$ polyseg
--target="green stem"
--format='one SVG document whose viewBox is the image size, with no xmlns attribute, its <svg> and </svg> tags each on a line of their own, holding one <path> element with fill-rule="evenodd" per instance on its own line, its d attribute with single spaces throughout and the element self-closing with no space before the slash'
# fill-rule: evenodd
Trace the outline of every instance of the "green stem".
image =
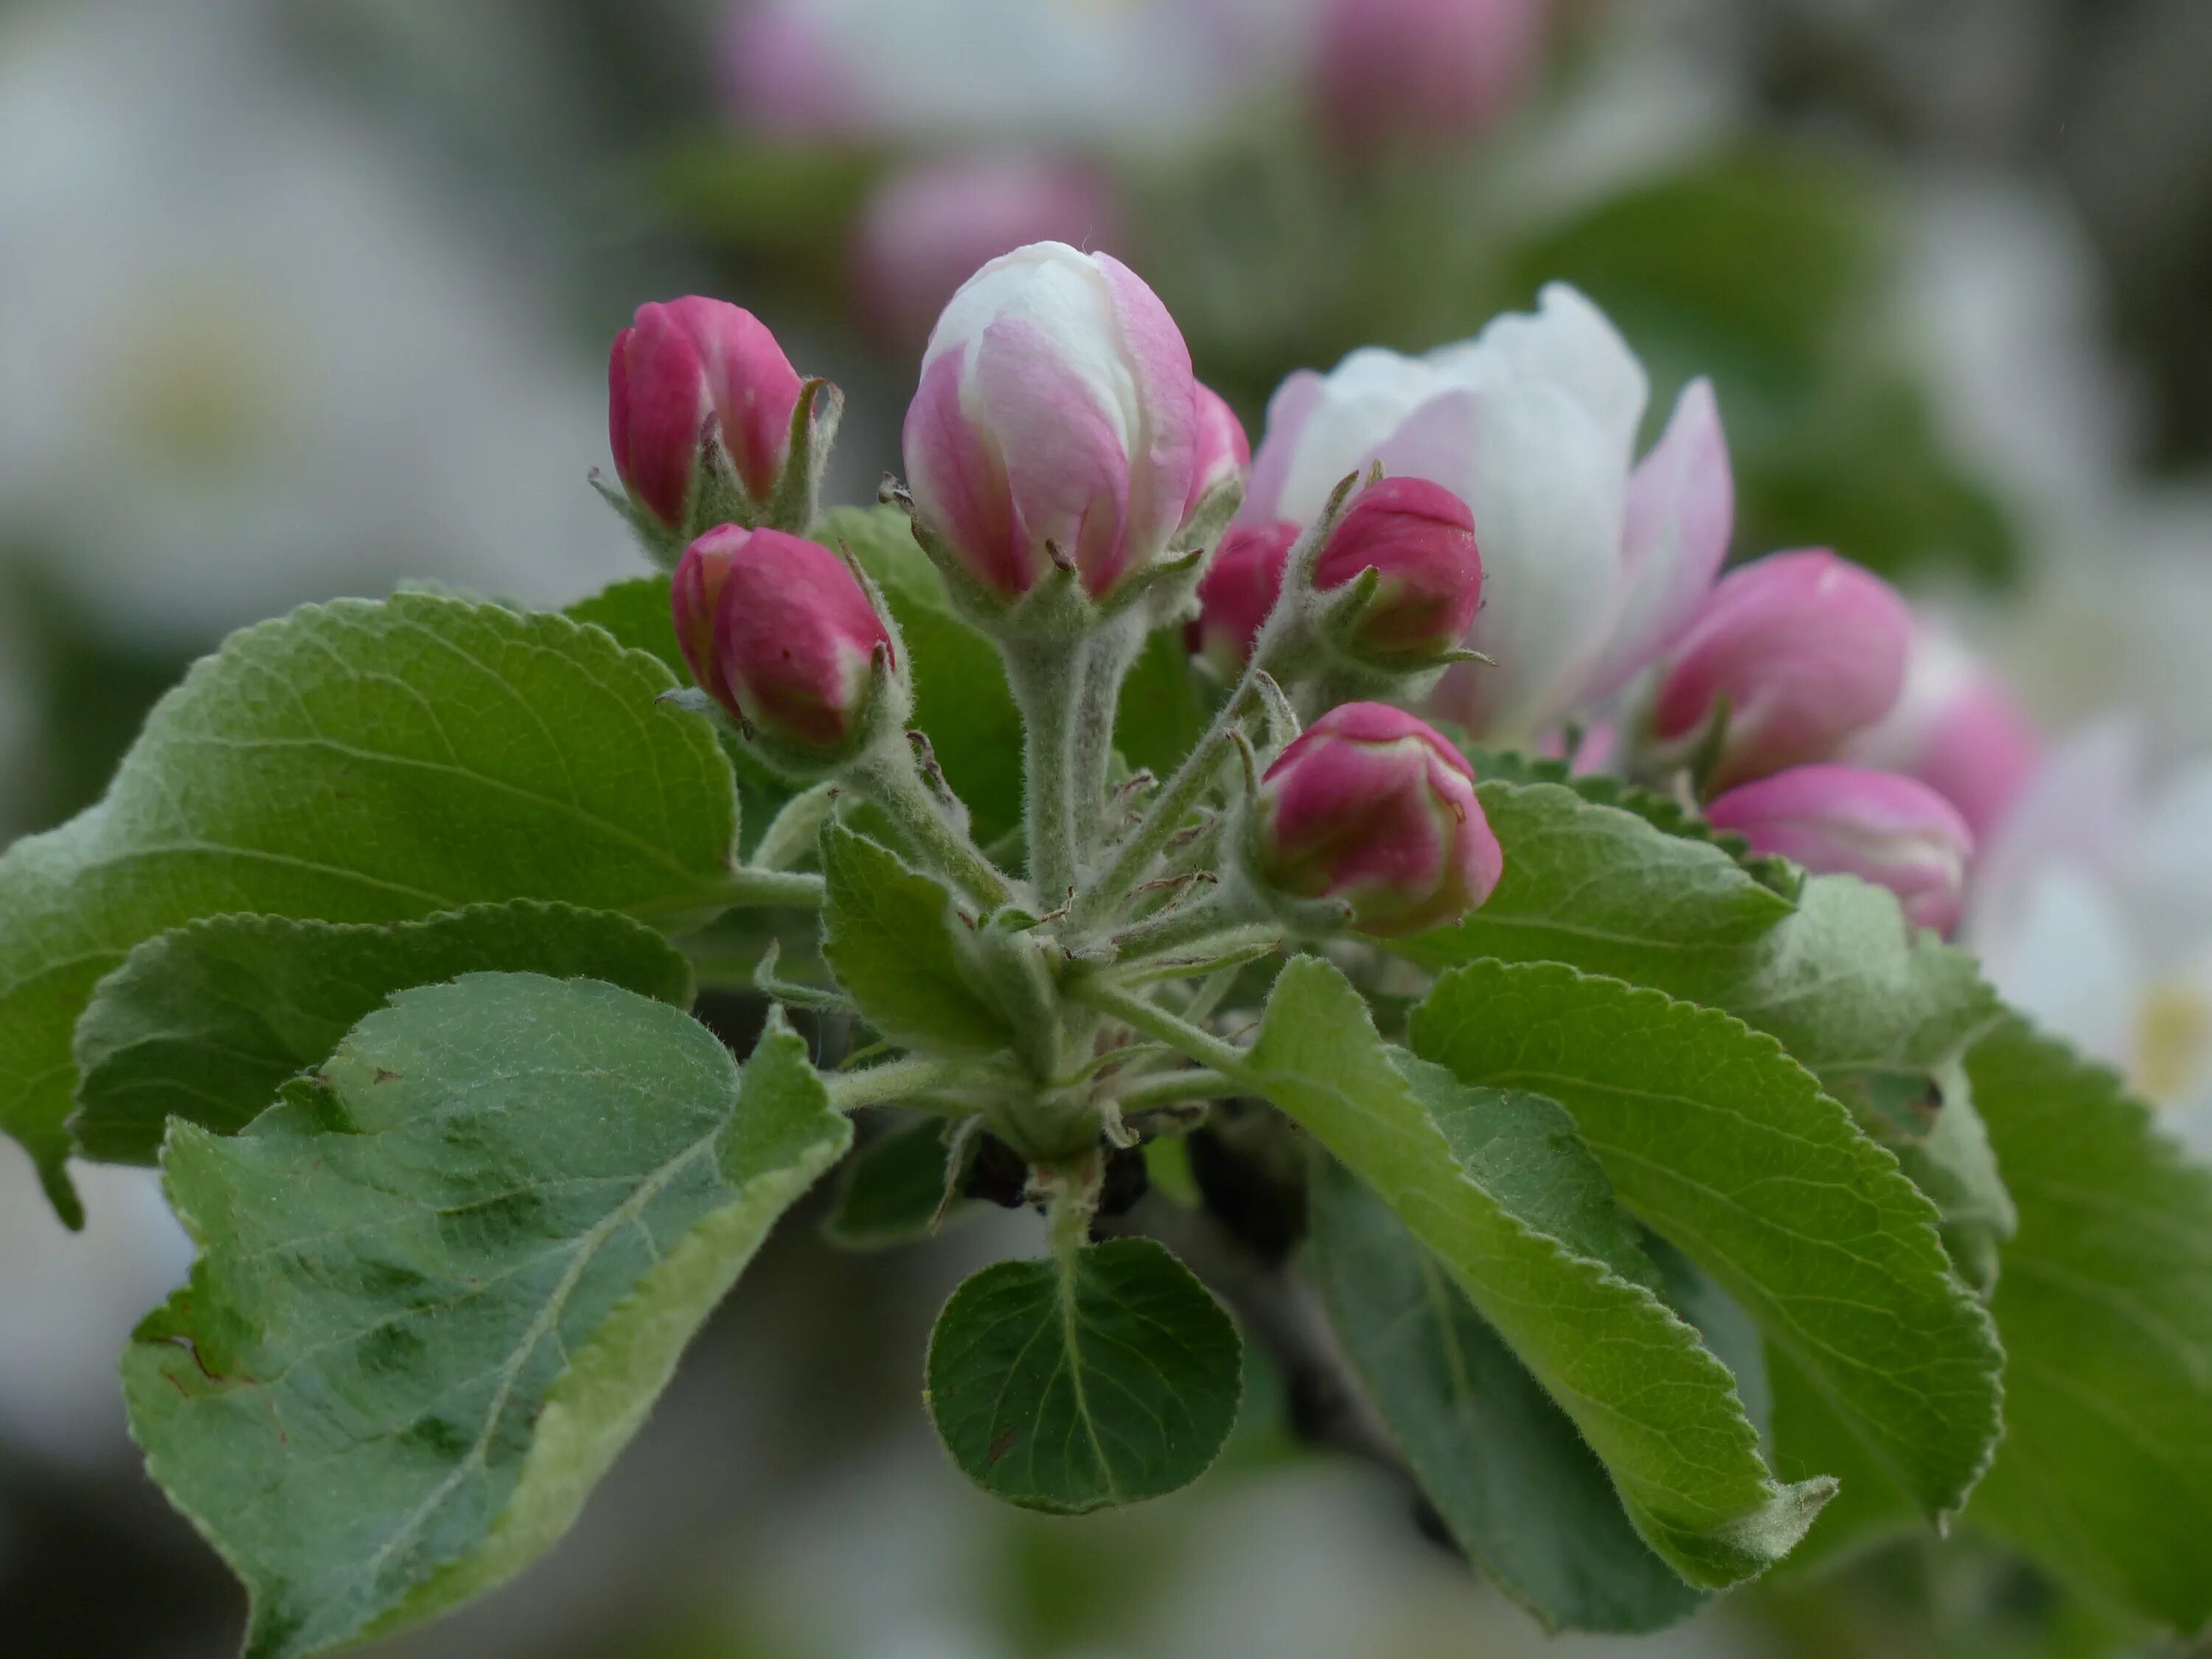
<svg viewBox="0 0 2212 1659">
<path fill-rule="evenodd" d="M 1084 977 L 1067 987 L 1069 996 L 1176 1048 L 1200 1065 L 1237 1083 L 1246 1092 L 1259 1092 L 1244 1051 L 1180 1017 L 1155 1002 L 1096 977 Z"/>
<path fill-rule="evenodd" d="M 865 757 L 845 775 L 846 781 L 864 797 L 880 808 L 937 872 L 947 878 L 988 912 L 1008 903 L 1013 896 L 1011 883 L 945 815 L 923 781 L 909 746 L 902 735 Z"/>
<path fill-rule="evenodd" d="M 1188 1101 L 1227 1098 L 1247 1091 L 1243 1083 L 1208 1068 L 1183 1069 L 1146 1078 L 1118 1094 L 1115 1103 L 1124 1115 Z"/>
<path fill-rule="evenodd" d="M 908 1057 L 854 1072 L 830 1073 L 822 1079 L 831 1109 L 847 1114 L 860 1107 L 906 1100 L 950 1085 L 975 1081 L 982 1074 L 975 1063 L 926 1057 Z"/>
<path fill-rule="evenodd" d="M 1073 775 L 1075 816 L 1073 826 L 1079 861 L 1097 845 L 1104 820 L 1103 811 L 1121 690 L 1145 642 L 1141 615 L 1133 611 L 1110 622 L 1086 641 L 1073 738 Z"/>
<path fill-rule="evenodd" d="M 1122 845 L 1107 870 L 1077 898 L 1069 917 L 1071 933 L 1078 933 L 1103 922 L 1127 900 L 1212 778 L 1231 749 L 1231 733 L 1256 699 L 1255 678 L 1249 671 L 1206 732 L 1181 764 Z"/>
<path fill-rule="evenodd" d="M 1115 961 L 1131 964 L 1231 930 L 1243 931 L 1262 924 L 1264 920 L 1255 915 L 1247 897 L 1232 881 L 1182 906 L 1136 923 L 1115 938 Z"/>
<path fill-rule="evenodd" d="M 823 902 L 824 884 L 822 876 L 814 873 L 767 870 L 749 866 L 735 866 L 714 894 L 715 900 L 728 908 L 769 906 L 817 908 Z"/>
<path fill-rule="evenodd" d="M 1075 827 L 1075 752 L 1080 684 L 1084 676 L 1081 653 L 1064 641 L 1018 639 L 1004 642 L 1010 686 L 1024 722 L 1024 818 L 1030 884 L 1039 904 L 1048 912 L 1062 905 L 1077 878 Z"/>
</svg>

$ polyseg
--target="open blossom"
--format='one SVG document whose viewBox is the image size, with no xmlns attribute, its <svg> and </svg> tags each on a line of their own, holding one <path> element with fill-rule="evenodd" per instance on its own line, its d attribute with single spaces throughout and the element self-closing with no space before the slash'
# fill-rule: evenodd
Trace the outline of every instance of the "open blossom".
<svg viewBox="0 0 2212 1659">
<path fill-rule="evenodd" d="M 1906 774 L 1934 787 L 1956 806 L 1979 839 L 1990 836 L 2034 775 L 2043 747 L 2036 727 L 2008 686 L 1947 627 L 1927 618 L 1916 619 L 1903 690 L 1887 716 L 1851 740 L 1842 757 L 1858 764 Z"/>
<path fill-rule="evenodd" d="M 1295 373 L 1274 393 L 1242 517 L 1246 522 L 1311 521 L 1344 476 L 1381 460 L 1387 473 L 1440 483 L 1468 504 L 1482 555 L 1486 602 L 1463 642 L 1495 660 L 1452 670 L 1438 696 L 1437 709 L 1491 739 L 1527 740 L 1620 687 L 1687 625 L 1724 557 L 1733 523 L 1733 482 L 1711 387 L 1695 380 L 1681 392 L 1662 437 L 1639 465 L 1633 447 L 1649 392 L 1644 369 L 1598 309 L 1572 289 L 1555 283 L 1544 289 L 1537 313 L 1499 317 L 1474 339 L 1415 357 L 1370 348 L 1352 353 L 1332 374 Z"/>
<path fill-rule="evenodd" d="M 1904 684 L 1912 621 L 1904 600 L 1881 579 L 1823 549 L 1774 554 L 1733 570 L 1718 583 L 1690 629 L 1669 653 L 1652 712 L 1656 735 L 1668 742 L 1693 738 L 1725 698 L 1727 729 L 1711 779 L 1716 788 L 1836 755 L 1847 740 L 1880 720 L 1895 704 Z"/>
<path fill-rule="evenodd" d="M 1160 557 L 1182 520 L 1195 467 L 1199 404 L 1187 348 L 1166 308 L 1135 274 L 1113 258 L 1045 241 L 991 260 L 957 292 L 933 331 L 902 435 L 906 467 L 919 518 L 975 582 L 1008 599 L 1028 592 L 1058 556 L 1073 562 L 1094 598 Z"/>
<path fill-rule="evenodd" d="M 801 750 L 834 752 L 850 742 L 874 691 L 876 653 L 892 649 L 888 629 L 843 559 L 822 544 L 777 531 L 725 526 L 696 540 L 680 562 L 672 588 L 673 620 L 679 641 L 700 686 L 750 726 Z"/>
<path fill-rule="evenodd" d="M 684 529 L 698 486 L 703 429 L 709 416 L 716 418 L 723 447 L 745 492 L 759 501 L 770 495 L 787 457 L 791 422 L 804 383 L 767 326 L 738 306 L 699 295 L 639 307 L 634 324 L 618 333 L 609 357 L 610 439 L 617 470 L 634 503 L 669 531 Z"/>
<path fill-rule="evenodd" d="M 1318 30 L 1314 78 L 1322 114 L 1340 141 L 1354 150 L 1370 150 L 1395 143 L 1435 143 L 1477 132 L 1491 123 L 1527 84 L 1537 66 L 1547 9 L 1544 0 L 1324 0 Z"/>
<path fill-rule="evenodd" d="M 1947 933 L 1957 926 L 1963 910 L 1966 866 L 1974 846 L 1972 831 L 1951 804 L 1926 785 L 1899 775 L 1838 764 L 1811 764 L 1792 768 L 1726 791 L 1707 805 L 1706 817 L 1715 827 L 1743 836 L 1753 852 L 1786 856 L 1815 873 L 1850 873 L 1890 889 L 1899 899 L 1909 921 Z"/>
<path fill-rule="evenodd" d="M 1253 851 L 1255 870 L 1266 884 L 1297 899 L 1347 903 L 1355 928 L 1377 937 L 1403 936 L 1451 923 L 1486 901 L 1503 872 L 1503 854 L 1484 817 L 1468 761 L 1441 735 L 1414 716 L 1384 704 L 1356 702 L 1329 710 L 1287 747 L 1264 775 L 1255 809 Z"/>
<path fill-rule="evenodd" d="M 884 340 L 911 350 L 926 340 L 932 324 L 962 283 L 990 259 L 1023 246 L 1049 239 L 1088 247 L 1117 242 L 1121 206 L 1105 179 L 1088 167 L 1039 155 L 983 154 L 934 159 L 901 168 L 878 185 L 863 207 L 854 236 L 852 268 L 854 297 L 868 325 Z"/>
</svg>

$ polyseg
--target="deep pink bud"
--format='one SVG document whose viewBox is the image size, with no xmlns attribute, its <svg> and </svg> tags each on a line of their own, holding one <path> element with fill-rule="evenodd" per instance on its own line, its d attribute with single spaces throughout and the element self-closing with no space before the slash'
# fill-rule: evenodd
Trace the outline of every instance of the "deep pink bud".
<svg viewBox="0 0 2212 1659">
<path fill-rule="evenodd" d="M 973 580 L 1006 599 L 1026 594 L 1055 561 L 1072 562 L 1094 598 L 1159 559 L 1182 521 L 1192 481 L 1197 437 L 1197 398 L 1187 348 L 1173 320 L 1153 292 L 1117 259 L 1046 241 L 994 258 L 959 289 L 933 329 L 903 431 L 903 456 L 920 523 Z"/>
<path fill-rule="evenodd" d="M 1259 633 L 1279 598 L 1290 550 L 1300 532 L 1297 525 L 1286 520 L 1268 524 L 1233 526 L 1225 534 L 1196 589 L 1200 611 L 1186 639 L 1192 652 L 1205 656 L 1224 680 L 1234 681 L 1246 665 Z"/>
<path fill-rule="evenodd" d="M 1892 890 L 1913 923 L 1948 933 L 1960 921 L 1967 863 L 1974 846 L 1972 833 L 1958 811 L 1935 790 L 1900 775 L 1837 764 L 1814 764 L 1793 768 L 1729 790 L 1709 804 L 1705 816 L 1714 827 L 1743 836 L 1753 852 L 1786 856 L 1814 873 L 1850 873 Z"/>
<path fill-rule="evenodd" d="M 1441 735 L 1417 718 L 1387 704 L 1359 702 L 1338 706 L 1316 720 L 1267 769 L 1256 805 L 1254 853 L 1256 871 L 1269 885 L 1300 899 L 1338 901 L 1350 905 L 1353 927 L 1377 938 L 1411 934 L 1453 922 L 1486 901 L 1502 872 L 1502 853 L 1481 810 L 1468 763 Z"/>
<path fill-rule="evenodd" d="M 739 307 L 696 295 L 640 307 L 633 325 L 620 331 L 613 343 L 609 368 L 611 443 L 617 472 L 636 505 L 671 531 L 683 529 L 696 484 L 702 431 L 710 413 L 718 418 L 722 441 L 745 491 L 761 500 L 770 495 L 787 458 L 791 422 L 804 383 L 767 327 Z"/>
<path fill-rule="evenodd" d="M 1030 243 L 1052 240 L 1089 247 L 1117 242 L 1120 206 L 1106 180 L 1087 168 L 1033 155 L 959 156 L 921 163 L 895 173 L 877 189 L 863 209 L 854 245 L 853 276 L 855 297 L 872 332 L 890 344 L 911 352 L 926 340 L 932 324 L 961 284 L 990 259 Z"/>
<path fill-rule="evenodd" d="M 1362 489 L 1328 536 L 1315 568 L 1315 588 L 1324 592 L 1348 585 L 1372 568 L 1382 578 L 1373 600 L 1360 617 L 1352 642 L 1362 653 L 1381 659 L 1427 659 L 1460 644 L 1473 623 L 1480 602 L 1482 566 L 1468 507 L 1455 493 L 1425 478 L 1394 476 Z"/>
<path fill-rule="evenodd" d="M 1705 607 L 1669 655 L 1653 714 L 1656 734 L 1668 741 L 1693 737 L 1724 696 L 1729 707 L 1726 737 L 1711 781 L 1718 788 L 1805 763 L 1833 757 L 1846 741 L 1889 713 L 1903 685 L 1911 630 L 1911 616 L 1901 598 L 1882 580 L 1824 550 L 1778 553 L 1737 568 L 1716 584 Z"/>
<path fill-rule="evenodd" d="M 1364 152 L 1393 143 L 1434 143 L 1469 135 L 1488 125 L 1530 80 L 1540 50 L 1546 8 L 1543 0 L 1326 0 L 1318 34 L 1317 90 L 1324 118 L 1346 148 Z"/>
<path fill-rule="evenodd" d="M 1209 491 L 1249 473 L 1252 457 L 1249 443 L 1243 425 L 1224 399 L 1204 384 L 1194 382 L 1195 395 L 1195 429 L 1193 474 L 1182 514 L 1186 520 Z"/>
<path fill-rule="evenodd" d="M 835 750 L 849 742 L 874 690 L 874 653 L 891 649 L 889 631 L 852 571 L 837 554 L 817 543 L 775 530 L 724 526 L 697 539 L 684 556 L 674 589 L 676 630 L 702 685 L 752 727 L 803 750 Z M 700 598 L 712 598 L 712 659 L 705 662 L 692 653 Z"/>
<path fill-rule="evenodd" d="M 2038 730 L 2009 689 L 1946 627 L 1923 620 L 1916 629 L 1903 691 L 1887 717 L 1850 743 L 1844 757 L 1854 763 L 1905 774 L 1936 789 L 1957 808 L 1979 841 L 1987 840 L 2037 771 L 2043 747 Z"/>
<path fill-rule="evenodd" d="M 734 554 L 744 544 L 746 533 L 736 526 L 724 526 L 702 537 L 685 550 L 672 578 L 672 615 L 676 637 L 696 684 L 721 702 L 733 714 L 738 713 L 716 667 L 715 614 Z"/>
</svg>

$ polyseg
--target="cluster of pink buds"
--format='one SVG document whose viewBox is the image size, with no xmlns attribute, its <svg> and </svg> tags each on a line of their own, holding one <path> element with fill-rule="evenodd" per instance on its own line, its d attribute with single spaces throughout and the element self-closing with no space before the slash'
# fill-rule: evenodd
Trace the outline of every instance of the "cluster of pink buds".
<svg viewBox="0 0 2212 1659">
<path fill-rule="evenodd" d="M 1876 576 L 1823 550 L 1776 554 L 1738 568 L 1717 583 L 1701 611 L 1661 663 L 1648 724 L 1662 751 L 1691 757 L 1717 795 L 1707 809 L 1711 823 L 1743 836 L 1754 851 L 1785 855 L 1816 872 L 1849 872 L 1893 889 L 1914 922 L 1948 932 L 1960 919 L 1976 836 L 1987 834 L 2025 782 L 2037 752 L 2033 732 L 2008 694 L 1947 634 L 1916 621 L 1903 599 Z"/>
<path fill-rule="evenodd" d="M 704 531 L 726 522 L 751 526 L 778 520 L 786 529 L 802 530 L 814 510 L 816 477 L 834 430 L 838 404 L 833 392 L 817 414 L 815 386 L 797 374 L 770 331 L 749 312 L 722 301 L 690 296 L 643 306 L 612 344 L 609 368 L 610 441 L 629 517 L 655 555 L 669 560 Z"/>
<path fill-rule="evenodd" d="M 1486 901 L 1503 873 L 1503 854 L 1476 797 L 1473 772 L 1466 758 L 1434 729 L 1410 714 L 1386 704 L 1355 702 L 1330 709 L 1285 749 L 1264 774 L 1253 816 L 1249 854 L 1253 868 L 1268 889 L 1299 902 L 1339 907 L 1358 931 L 1386 939 L 1423 932 L 1456 921 Z"/>
</svg>

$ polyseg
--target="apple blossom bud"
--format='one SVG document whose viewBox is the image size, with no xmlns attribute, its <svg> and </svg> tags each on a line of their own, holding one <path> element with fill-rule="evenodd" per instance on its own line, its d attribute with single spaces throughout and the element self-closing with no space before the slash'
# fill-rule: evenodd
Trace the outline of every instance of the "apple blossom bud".
<svg viewBox="0 0 2212 1659">
<path fill-rule="evenodd" d="M 1224 399 L 1209 387 L 1194 381 L 1195 434 L 1192 477 L 1182 514 L 1186 521 L 1208 493 L 1233 480 L 1240 479 L 1249 472 L 1251 460 L 1250 445 L 1242 423 Z"/>
<path fill-rule="evenodd" d="M 633 325 L 620 331 L 612 345 L 609 369 L 611 443 L 617 471 L 635 507 L 673 534 L 685 531 L 698 501 L 707 423 L 712 415 L 739 487 L 757 502 L 771 495 L 787 459 L 792 420 L 804 383 L 765 325 L 739 307 L 708 298 L 690 296 L 639 307 Z"/>
<path fill-rule="evenodd" d="M 1755 853 L 1783 855 L 1816 873 L 1850 873 L 1892 890 L 1912 923 L 1948 933 L 1960 920 L 1966 867 L 1974 846 L 1972 833 L 1960 813 L 1933 788 L 1901 775 L 1823 763 L 1796 767 L 1730 789 L 1709 804 L 1705 816 L 1712 826 L 1742 836 Z"/>
<path fill-rule="evenodd" d="M 1072 566 L 1093 599 L 1159 560 L 1181 523 L 1192 483 L 1197 438 L 1196 388 L 1182 336 L 1155 294 L 1117 259 L 1043 241 L 995 258 L 964 283 L 933 329 L 903 431 L 904 458 L 918 520 L 927 538 L 980 588 L 1008 601 L 1027 593 L 1055 562 Z"/>
<path fill-rule="evenodd" d="M 1224 535 L 1196 589 L 1200 612 L 1186 634 L 1188 647 L 1207 660 L 1223 680 L 1232 682 L 1243 672 L 1259 634 L 1279 598 L 1289 553 L 1300 533 L 1297 525 L 1285 520 L 1271 523 L 1233 526 Z"/>
<path fill-rule="evenodd" d="M 1717 788 L 1836 754 L 1850 738 L 1883 718 L 1897 701 L 1905 677 L 1912 619 L 1902 599 L 1882 580 L 1822 549 L 1774 554 L 1729 573 L 1714 586 L 1706 605 L 1668 657 L 1654 709 L 1655 732 L 1663 742 L 1693 740 L 1724 697 L 1728 705 L 1726 732 L 1709 781 Z"/>
<path fill-rule="evenodd" d="M 1353 151 L 1370 151 L 1393 143 L 1435 143 L 1469 135 L 1487 126 L 1530 80 L 1542 42 L 1545 0 L 1326 0 L 1318 30 L 1317 93 L 1324 118 L 1340 142 Z"/>
<path fill-rule="evenodd" d="M 824 760 L 852 747 L 877 688 L 876 653 L 884 653 L 886 667 L 896 670 L 890 631 L 852 570 L 837 554 L 817 543 L 778 531 L 724 526 L 697 539 L 683 556 L 672 591 L 673 619 L 679 641 L 701 685 L 757 733 L 790 753 Z M 700 650 L 702 615 L 711 617 L 711 648 Z"/>
<path fill-rule="evenodd" d="M 893 174 L 877 188 L 863 209 L 853 243 L 854 297 L 872 333 L 906 354 L 921 347 L 936 318 L 961 284 L 989 259 L 1045 238 L 1087 246 L 1116 242 L 1121 208 L 1106 180 L 1085 168 L 1040 155 L 962 155 L 915 164 Z"/>
<path fill-rule="evenodd" d="M 2009 689 L 1945 626 L 1923 619 L 1916 628 L 1903 690 L 1889 715 L 1852 741 L 1843 758 L 1856 764 L 1905 774 L 1934 787 L 1956 807 L 1978 840 L 1986 841 L 2034 776 L 2043 748 L 2038 730 Z"/>
<path fill-rule="evenodd" d="M 1359 656 L 1386 661 L 1419 661 L 1456 647 L 1468 633 L 1480 608 L 1482 568 L 1469 509 L 1451 490 L 1422 477 L 1382 478 L 1360 491 L 1326 539 L 1315 568 L 1314 586 L 1324 593 L 1345 586 L 1372 568 L 1381 579 L 1370 602 L 1356 618 L 1346 642 Z"/>
<path fill-rule="evenodd" d="M 1413 715 L 1382 703 L 1354 702 L 1330 709 L 1288 746 L 1263 775 L 1254 816 L 1252 853 L 1254 871 L 1268 887 L 1297 900 L 1346 904 L 1353 927 L 1377 938 L 1407 935 L 1454 922 L 1486 901 L 1502 873 L 1502 852 L 1486 820 L 1467 760 L 1439 734 Z"/>
</svg>

